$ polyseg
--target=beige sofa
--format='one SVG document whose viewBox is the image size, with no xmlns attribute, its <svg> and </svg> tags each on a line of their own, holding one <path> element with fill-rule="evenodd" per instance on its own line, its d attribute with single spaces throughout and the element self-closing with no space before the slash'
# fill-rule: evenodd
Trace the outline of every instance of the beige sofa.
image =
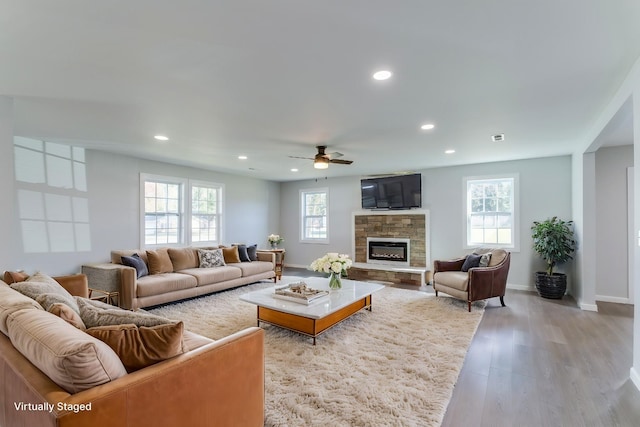
<svg viewBox="0 0 640 427">
<path fill-rule="evenodd" d="M 130 310 L 162 304 L 188 298 L 195 297 L 260 281 L 266 279 L 276 279 L 275 266 L 275 253 L 257 251 L 257 261 L 240 262 L 232 256 L 224 266 L 205 268 L 199 268 L 198 248 L 188 248 L 162 248 L 154 252 L 167 251 L 171 263 L 170 267 L 155 272 L 149 262 L 147 251 L 141 249 L 123 250 L 115 250 L 111 252 L 111 263 L 86 264 L 82 266 L 82 273 L 87 275 L 91 288 L 119 293 L 119 306 Z M 135 268 L 122 265 L 122 257 L 137 254 L 146 264 L 151 274 L 138 278 Z"/>
<path fill-rule="evenodd" d="M 42 353 L 46 355 L 45 361 L 62 366 L 63 383 L 75 374 L 74 384 L 83 383 L 83 379 L 77 379 L 79 369 L 69 364 L 75 354 L 67 343 L 73 339 L 73 347 L 90 348 L 105 348 L 105 344 L 42 308 L 38 303 L 0 281 L 0 425 L 4 427 L 56 426 L 63 427 L 97 427 L 108 426 L 139 427 L 212 426 L 262 426 L 264 422 L 264 335 L 261 329 L 254 327 L 246 329 L 216 341 L 185 331 L 183 348 L 186 352 L 131 373 L 125 373 L 98 385 L 84 385 L 89 388 L 71 392 L 52 379 L 55 375 L 49 376 L 35 365 L 43 363 Z M 67 289 L 84 296 L 88 293 L 86 275 L 74 275 L 55 279 Z M 46 334 L 39 341 L 37 329 L 31 337 L 30 323 L 24 319 L 36 317 L 48 328 Z M 92 373 L 87 381 L 93 381 L 101 369 L 82 368 Z M 88 364 L 97 358 L 84 355 L 83 362 Z M 115 352 L 116 363 L 121 363 Z M 108 346 L 102 356 L 111 350 Z"/>
</svg>

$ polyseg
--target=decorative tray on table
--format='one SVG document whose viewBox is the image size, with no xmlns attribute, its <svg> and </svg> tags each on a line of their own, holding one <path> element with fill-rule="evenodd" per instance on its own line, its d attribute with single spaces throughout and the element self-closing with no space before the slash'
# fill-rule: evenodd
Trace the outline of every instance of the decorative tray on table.
<svg viewBox="0 0 640 427">
<path fill-rule="evenodd" d="M 324 290 L 319 290 L 308 287 L 308 285 L 302 281 L 292 283 L 280 288 L 276 288 L 274 295 L 274 298 L 285 300 L 308 305 L 317 301 L 329 295 L 329 292 Z"/>
</svg>

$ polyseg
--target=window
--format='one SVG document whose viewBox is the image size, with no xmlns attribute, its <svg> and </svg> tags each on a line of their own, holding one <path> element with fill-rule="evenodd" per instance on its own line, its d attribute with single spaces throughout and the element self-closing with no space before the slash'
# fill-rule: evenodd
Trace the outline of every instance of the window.
<svg viewBox="0 0 640 427">
<path fill-rule="evenodd" d="M 221 208 L 222 186 L 218 184 L 198 182 L 177 178 L 152 176 L 142 174 L 141 179 L 141 184 L 143 191 L 143 241 L 145 246 L 166 246 L 199 243 L 216 244 L 221 241 Z"/>
<path fill-rule="evenodd" d="M 471 178 L 465 178 L 466 210 L 465 226 L 466 230 L 466 247 L 485 246 L 512 248 L 517 248 L 518 237 L 517 232 L 517 226 L 518 220 L 516 207 L 518 184 L 517 174 L 507 176 Z"/>
<path fill-rule="evenodd" d="M 191 242 L 216 242 L 220 241 L 219 237 L 220 201 L 220 191 L 219 187 L 203 184 L 191 186 Z"/>
<path fill-rule="evenodd" d="M 306 242 L 315 242 L 328 243 L 328 190 L 326 189 L 300 190 L 301 200 L 301 241 Z"/>
</svg>

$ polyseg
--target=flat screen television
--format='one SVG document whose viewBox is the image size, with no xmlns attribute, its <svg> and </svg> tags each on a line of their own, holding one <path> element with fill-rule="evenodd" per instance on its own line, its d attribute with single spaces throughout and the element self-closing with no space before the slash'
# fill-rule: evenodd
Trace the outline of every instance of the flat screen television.
<svg viewBox="0 0 640 427">
<path fill-rule="evenodd" d="M 363 209 L 408 209 L 421 207 L 421 174 L 410 174 L 377 178 L 361 179 L 361 200 Z"/>
</svg>

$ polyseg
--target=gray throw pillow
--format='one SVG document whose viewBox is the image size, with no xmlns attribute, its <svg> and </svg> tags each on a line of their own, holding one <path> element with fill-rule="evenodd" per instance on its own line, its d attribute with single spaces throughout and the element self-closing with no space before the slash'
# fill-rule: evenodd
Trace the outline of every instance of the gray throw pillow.
<svg viewBox="0 0 640 427">
<path fill-rule="evenodd" d="M 482 255 L 471 254 L 466 257 L 461 269 L 463 272 L 467 272 L 470 268 L 478 267 L 480 262 L 481 256 Z"/>
<path fill-rule="evenodd" d="M 63 302 L 79 314 L 79 308 L 75 301 L 73 296 L 54 279 L 42 273 L 37 273 L 29 277 L 26 281 L 10 284 L 11 288 L 35 300 L 42 294 L 55 294 L 60 297 L 57 302 Z"/>
<path fill-rule="evenodd" d="M 127 324 L 134 324 L 137 326 L 146 326 L 148 327 L 174 323 L 175 321 L 148 313 L 140 311 L 132 311 L 126 310 L 96 301 L 91 300 L 84 298 L 77 297 L 76 299 L 80 308 L 80 316 L 86 327 L 89 328 L 100 326 L 105 326 Z"/>
<path fill-rule="evenodd" d="M 482 254 L 479 264 L 479 267 L 486 267 L 488 266 L 491 259 L 491 252 L 487 252 L 489 253 Z"/>
</svg>

